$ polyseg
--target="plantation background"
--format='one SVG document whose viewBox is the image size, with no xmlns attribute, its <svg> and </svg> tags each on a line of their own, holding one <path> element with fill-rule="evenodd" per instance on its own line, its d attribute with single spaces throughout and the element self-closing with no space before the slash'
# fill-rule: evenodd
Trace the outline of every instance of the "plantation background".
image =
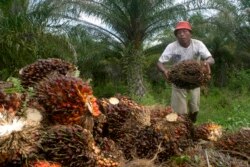
<svg viewBox="0 0 250 167">
<path fill-rule="evenodd" d="M 223 125 L 227 130 L 234 130 L 242 126 L 249 127 L 250 119 L 249 109 L 250 73 L 250 1 L 246 0 L 233 1 L 227 0 L 203 0 L 199 1 L 189 0 L 180 1 L 150 0 L 101 0 L 97 1 L 91 0 L 82 1 L 78 0 L 63 0 L 59 1 L 41 0 L 1 0 L 0 6 L 0 80 L 5 81 L 12 77 L 18 77 L 18 71 L 23 67 L 34 62 L 38 59 L 54 57 L 69 61 L 77 65 L 82 79 L 90 79 L 96 97 L 109 97 L 118 93 L 128 95 L 138 102 L 147 105 L 170 105 L 170 85 L 166 83 L 156 68 L 156 63 L 165 46 L 174 40 L 173 27 L 180 20 L 189 20 L 193 27 L 193 37 L 202 40 L 207 46 L 214 57 L 216 62 L 212 69 L 213 76 L 211 82 L 203 91 L 201 102 L 201 109 L 198 119 L 198 123 L 209 121 L 213 121 Z M 102 21 L 101 25 L 95 25 L 82 17 L 83 13 L 90 16 L 94 16 Z"/>
</svg>

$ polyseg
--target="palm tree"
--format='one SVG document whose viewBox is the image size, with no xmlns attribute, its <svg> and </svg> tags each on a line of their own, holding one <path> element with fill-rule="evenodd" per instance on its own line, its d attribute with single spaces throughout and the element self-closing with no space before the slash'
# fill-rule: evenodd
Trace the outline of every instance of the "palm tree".
<svg viewBox="0 0 250 167">
<path fill-rule="evenodd" d="M 244 67 L 248 69 L 249 69 L 250 65 L 249 60 L 250 62 L 250 1 L 246 0 L 242 0 L 238 2 L 236 20 L 237 27 L 235 31 L 234 32 L 238 44 L 237 51 L 237 55 L 239 62 L 238 60 L 238 64 L 240 64 Z"/>
<path fill-rule="evenodd" d="M 180 14 L 184 11 L 184 7 L 182 5 L 173 3 L 173 1 L 165 0 L 98 0 L 88 0 L 80 2 L 81 6 L 84 12 L 90 15 L 100 18 L 106 26 L 106 28 L 94 26 L 88 23 L 87 25 L 95 28 L 107 36 L 114 52 L 115 52 L 119 55 L 122 66 L 125 73 L 125 79 L 129 88 L 130 94 L 136 95 L 141 97 L 145 94 L 146 90 L 143 79 L 143 75 L 145 43 L 154 35 L 167 27 L 167 26 L 172 25 L 175 20 L 179 18 Z"/>
<path fill-rule="evenodd" d="M 0 2 L 0 60 L 1 64 L 0 69 L 0 79 L 4 80 L 9 77 L 17 74 L 18 70 L 24 66 L 33 62 L 38 58 L 57 57 L 72 59 L 72 49 L 69 45 L 67 39 L 62 35 L 58 33 L 59 28 L 63 28 L 61 21 L 57 21 L 64 17 L 68 17 L 68 15 L 73 15 L 73 11 L 66 10 L 62 10 L 69 6 L 66 2 L 60 1 L 52 2 L 48 0 L 43 1 L 25 0 L 5 0 Z"/>
</svg>

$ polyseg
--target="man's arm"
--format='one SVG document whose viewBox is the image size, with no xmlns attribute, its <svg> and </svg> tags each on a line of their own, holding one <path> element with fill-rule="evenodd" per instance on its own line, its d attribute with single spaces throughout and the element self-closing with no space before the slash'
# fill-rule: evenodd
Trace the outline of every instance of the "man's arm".
<svg viewBox="0 0 250 167">
<path fill-rule="evenodd" d="M 208 57 L 205 61 L 205 63 L 208 63 L 209 65 L 213 65 L 215 62 L 214 58 L 212 56 Z"/>
<path fill-rule="evenodd" d="M 211 75 L 211 70 L 210 66 L 214 64 L 215 62 L 213 57 L 212 56 L 208 57 L 206 60 L 205 58 L 204 65 L 208 74 Z M 210 77 L 211 79 L 211 76 Z"/>
<path fill-rule="evenodd" d="M 201 56 L 202 60 L 204 60 L 204 62 L 209 64 L 210 66 L 214 64 L 215 63 L 214 59 L 208 49 L 203 42 L 199 41 L 201 42 L 197 44 L 199 44 L 199 53 Z"/>
<path fill-rule="evenodd" d="M 164 64 L 159 61 L 157 62 L 157 66 L 160 72 L 162 72 L 165 78 L 168 79 L 169 71 L 164 65 Z"/>
</svg>

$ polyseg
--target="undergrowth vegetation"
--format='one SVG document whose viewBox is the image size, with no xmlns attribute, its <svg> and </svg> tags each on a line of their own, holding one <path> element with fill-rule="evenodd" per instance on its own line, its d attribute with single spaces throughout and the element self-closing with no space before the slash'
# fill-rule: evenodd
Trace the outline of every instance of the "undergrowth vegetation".
<svg viewBox="0 0 250 167">
<path fill-rule="evenodd" d="M 226 129 L 224 130 L 235 130 L 241 127 L 250 127 L 250 115 L 249 111 L 250 105 L 249 100 L 250 102 L 250 97 L 245 93 L 243 94 L 239 93 L 235 93 L 235 91 L 230 90 L 226 88 L 220 88 L 222 89 L 215 88 L 211 88 L 207 96 L 202 96 L 201 99 L 201 110 L 198 116 L 198 123 L 207 122 L 207 121 L 214 122 L 215 122 L 221 125 Z"/>
</svg>

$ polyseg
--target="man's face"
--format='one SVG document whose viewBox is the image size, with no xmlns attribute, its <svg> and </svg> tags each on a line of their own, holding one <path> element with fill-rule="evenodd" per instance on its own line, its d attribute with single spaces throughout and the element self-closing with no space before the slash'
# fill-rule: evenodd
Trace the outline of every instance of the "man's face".
<svg viewBox="0 0 250 167">
<path fill-rule="evenodd" d="M 188 47 L 190 43 L 191 35 L 192 35 L 190 31 L 186 29 L 181 29 L 177 31 L 176 34 L 177 39 L 182 46 L 184 47 Z"/>
</svg>

